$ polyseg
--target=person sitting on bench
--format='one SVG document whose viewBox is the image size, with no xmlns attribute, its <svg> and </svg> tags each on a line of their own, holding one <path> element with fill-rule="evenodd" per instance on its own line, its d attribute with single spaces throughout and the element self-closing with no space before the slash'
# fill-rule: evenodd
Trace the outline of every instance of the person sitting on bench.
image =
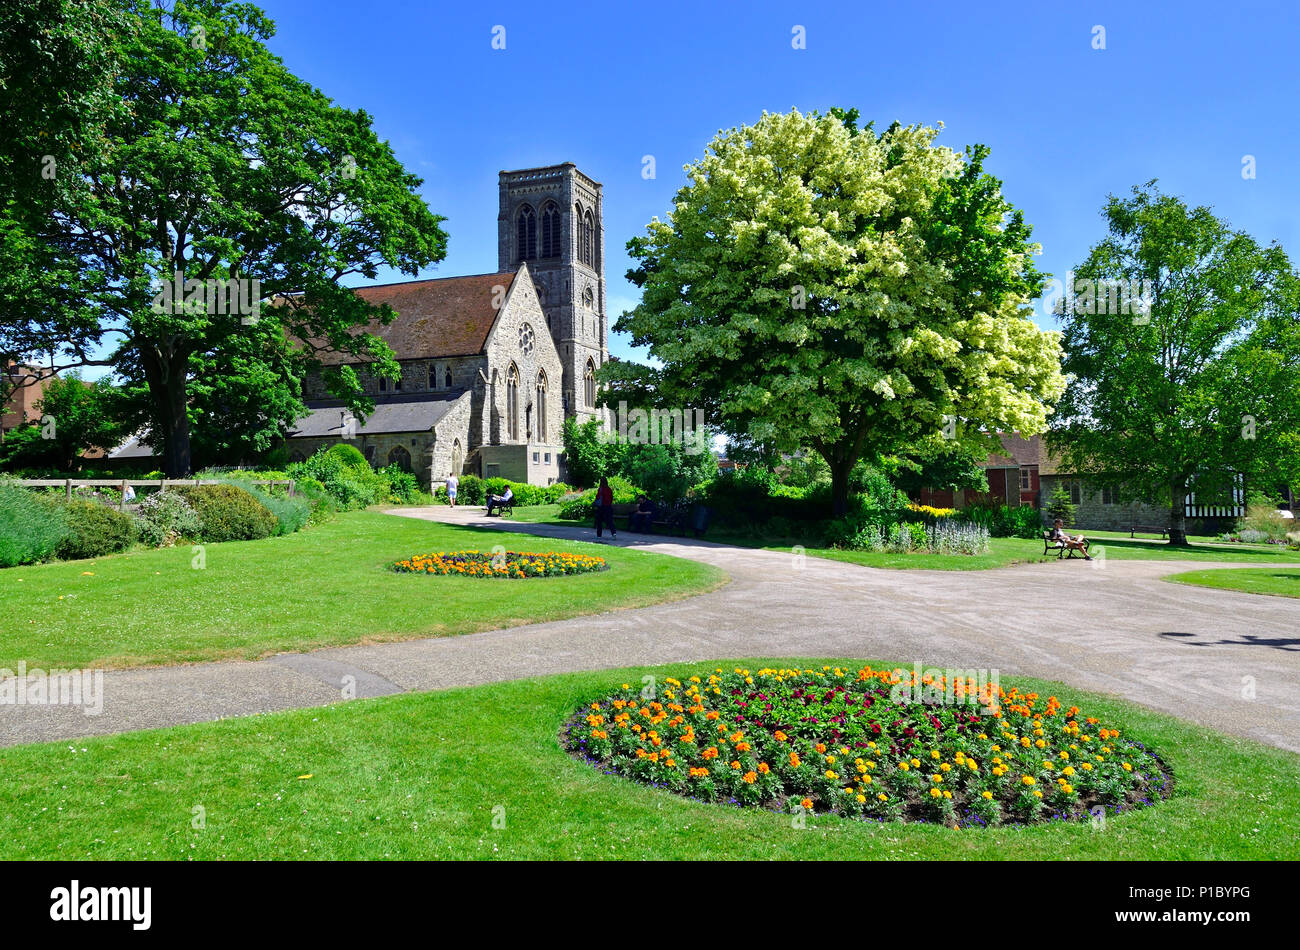
<svg viewBox="0 0 1300 950">
<path fill-rule="evenodd" d="M 1079 551 L 1083 553 L 1085 559 L 1091 560 L 1088 550 L 1089 543 L 1082 534 L 1074 538 L 1063 530 L 1063 523 L 1062 519 L 1056 519 L 1050 537 L 1053 542 L 1059 542 L 1063 545 L 1063 549 L 1068 552 Z"/>
<path fill-rule="evenodd" d="M 513 493 L 511 488 L 507 485 L 504 493 L 498 496 L 489 493 L 487 496 L 487 516 L 492 516 L 494 506 L 497 510 L 499 515 L 502 509 L 508 507 L 512 507 L 513 499 Z"/>
<path fill-rule="evenodd" d="M 632 530 L 641 533 L 651 533 L 655 514 L 655 504 L 642 494 L 638 500 L 638 505 L 632 516 Z"/>
</svg>

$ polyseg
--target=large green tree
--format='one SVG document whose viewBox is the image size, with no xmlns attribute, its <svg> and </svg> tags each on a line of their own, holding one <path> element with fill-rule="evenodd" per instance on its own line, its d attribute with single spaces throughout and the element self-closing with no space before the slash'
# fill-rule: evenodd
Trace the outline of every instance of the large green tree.
<svg viewBox="0 0 1300 950">
<path fill-rule="evenodd" d="M 1104 209 L 1108 233 L 1074 271 L 1076 281 L 1063 314 L 1064 368 L 1070 380 L 1050 437 L 1068 468 L 1115 487 L 1124 498 L 1161 498 L 1171 506 L 1170 545 L 1186 545 L 1184 499 L 1192 490 L 1203 503 L 1221 502 L 1235 478 L 1270 486 L 1300 477 L 1300 304 L 1297 275 L 1279 245 L 1263 246 L 1202 207 L 1192 207 L 1149 182 L 1124 198 L 1110 196 Z M 1147 292 L 1140 308 L 1115 305 L 1132 297 L 1109 290 L 1120 285 Z"/>
<path fill-rule="evenodd" d="M 659 388 L 667 398 L 705 409 L 709 422 L 741 440 L 787 452 L 809 445 L 830 466 L 835 512 L 846 511 L 851 469 L 860 458 L 894 454 L 937 433 L 984 444 L 996 430 L 1043 431 L 1049 407 L 1062 390 L 1057 335 L 1040 331 L 1029 318 L 1028 301 L 1040 293 L 1044 277 L 1033 267 L 1029 227 L 982 165 L 988 150 L 977 146 L 963 154 L 935 145 L 936 129 L 895 124 L 882 132 L 856 126 L 856 112 L 766 114 L 755 124 L 720 133 L 695 163 L 667 221 L 652 220 L 645 235 L 628 242 L 636 266 L 628 276 L 643 291 L 642 303 L 615 324 L 660 363 Z"/>
<path fill-rule="evenodd" d="M 0 216 L 0 354 L 56 367 L 110 364 L 147 388 L 152 434 L 169 476 L 189 474 L 191 391 L 196 365 L 224 374 L 233 354 L 245 357 L 251 340 L 264 341 L 270 355 L 260 363 L 297 377 L 320 365 L 314 356 L 324 348 L 374 360 L 381 372 L 396 373 L 391 351 L 378 337 L 357 331 L 372 319 L 391 320 L 391 308 L 369 306 L 339 283 L 348 276 L 374 277 L 382 264 L 409 275 L 445 256 L 445 233 L 416 193 L 422 181 L 407 172 L 373 131 L 368 114 L 337 107 L 321 92 L 295 77 L 265 46 L 275 27 L 256 6 L 224 0 L 185 0 L 170 7 L 142 0 L 117 0 L 130 27 L 112 35 L 113 94 L 126 108 L 107 112 L 102 135 L 82 137 L 90 145 L 51 183 L 47 214 Z M 355 374 L 345 367 L 325 372 L 326 383 L 360 413 L 368 407 Z M 284 427 L 293 422 L 294 400 L 278 399 L 260 407 L 261 421 Z M 289 365 L 283 358 L 286 339 L 299 341 Z M 40 162 L 38 154 L 18 154 L 12 163 Z"/>
<path fill-rule="evenodd" d="M 96 448 L 106 450 L 113 448 L 124 434 L 121 418 L 121 393 L 108 376 L 88 383 L 76 371 L 49 381 L 36 407 L 42 413 L 42 436 L 50 442 L 55 457 L 66 472 L 78 468 L 78 457 L 83 451 Z"/>
</svg>

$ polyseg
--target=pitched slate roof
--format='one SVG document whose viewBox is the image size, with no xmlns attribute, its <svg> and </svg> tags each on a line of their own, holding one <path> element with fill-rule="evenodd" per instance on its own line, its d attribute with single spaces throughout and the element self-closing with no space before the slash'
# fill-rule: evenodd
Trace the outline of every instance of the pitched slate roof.
<svg viewBox="0 0 1300 950">
<path fill-rule="evenodd" d="M 407 396 L 396 396 L 376 403 L 374 410 L 363 423 L 358 418 L 352 431 L 358 435 L 371 435 L 387 433 L 425 432 L 431 429 L 454 405 L 465 391 L 461 390 L 438 394 L 422 394 Z M 297 421 L 288 434 L 288 438 L 337 437 L 341 435 L 345 419 L 352 418 L 352 414 L 339 401 L 308 403 L 309 415 Z"/>
<path fill-rule="evenodd" d="M 464 356 L 481 353 L 498 314 L 498 308 L 515 279 L 514 271 L 488 274 L 415 281 L 356 288 L 353 292 L 372 305 L 388 304 L 398 313 L 387 327 L 372 322 L 365 330 L 387 341 L 399 360 Z M 357 360 L 351 354 L 321 353 L 321 361 L 326 365 L 336 365 Z"/>
</svg>

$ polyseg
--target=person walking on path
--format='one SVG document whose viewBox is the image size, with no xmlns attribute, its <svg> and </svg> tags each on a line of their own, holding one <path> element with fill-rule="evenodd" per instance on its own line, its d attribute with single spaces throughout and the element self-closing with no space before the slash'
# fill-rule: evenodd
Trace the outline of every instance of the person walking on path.
<svg viewBox="0 0 1300 950">
<path fill-rule="evenodd" d="M 608 526 L 612 539 L 617 537 L 613 516 L 613 494 L 606 477 L 602 476 L 596 493 L 593 507 L 595 515 L 595 526 L 598 539 L 602 536 L 603 526 Z"/>
<path fill-rule="evenodd" d="M 450 507 L 456 507 L 459 479 L 453 472 L 447 479 L 446 485 L 449 502 Z"/>
</svg>

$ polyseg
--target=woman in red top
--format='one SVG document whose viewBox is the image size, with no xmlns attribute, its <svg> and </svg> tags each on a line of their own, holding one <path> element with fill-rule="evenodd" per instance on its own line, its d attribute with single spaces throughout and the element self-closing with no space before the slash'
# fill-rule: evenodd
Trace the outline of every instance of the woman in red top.
<svg viewBox="0 0 1300 950">
<path fill-rule="evenodd" d="M 598 538 L 602 537 L 603 526 L 608 526 L 612 538 L 617 538 L 613 517 L 613 494 L 606 477 L 602 476 L 596 493 L 593 507 L 595 516 L 595 526 Z"/>
</svg>

